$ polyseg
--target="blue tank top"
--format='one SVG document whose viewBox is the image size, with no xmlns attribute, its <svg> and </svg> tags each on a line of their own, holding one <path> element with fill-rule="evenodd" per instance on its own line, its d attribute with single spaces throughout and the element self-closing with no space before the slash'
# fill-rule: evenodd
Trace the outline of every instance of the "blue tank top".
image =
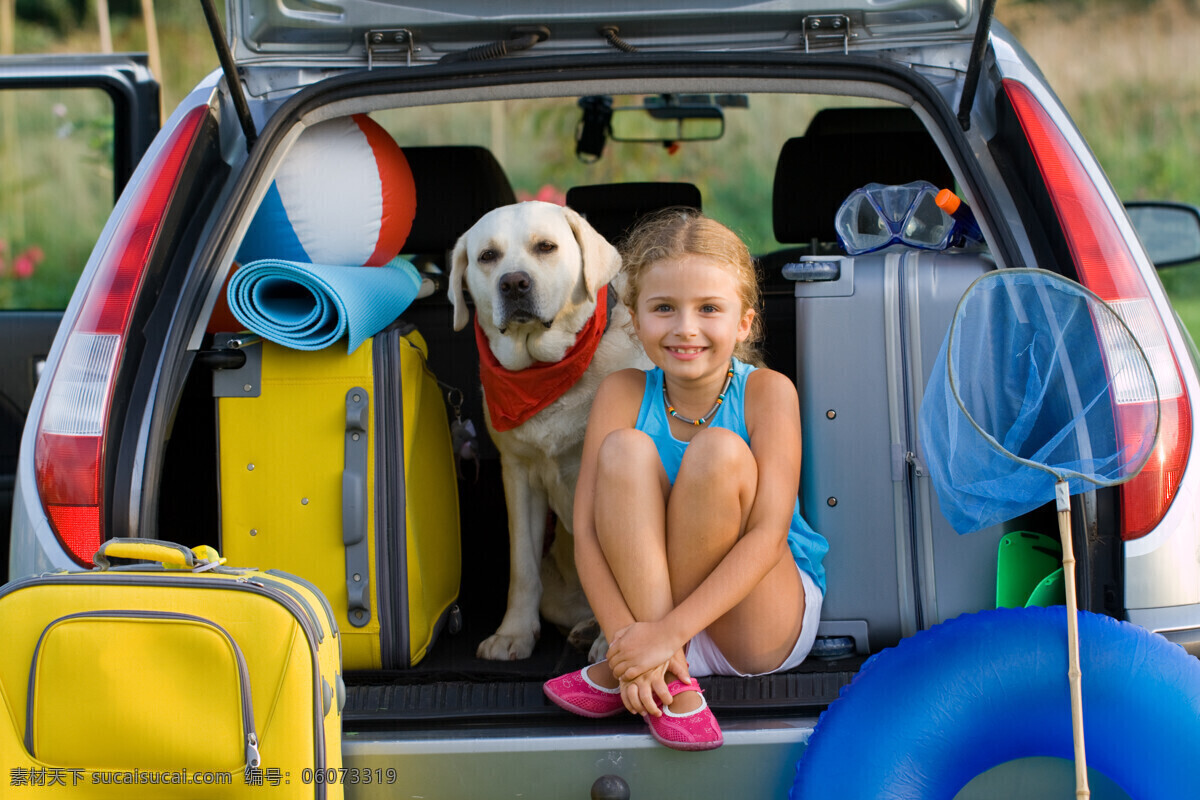
<svg viewBox="0 0 1200 800">
<path fill-rule="evenodd" d="M 663 372 L 657 367 L 646 372 L 646 384 L 635 428 L 646 433 L 654 442 L 670 482 L 674 484 L 686 449 L 689 443 L 678 439 L 671 433 L 662 394 Z M 821 560 L 829 549 L 825 538 L 813 530 L 801 514 L 797 498 L 788 535 L 789 548 L 798 566 L 825 592 L 825 573 Z M 734 358 L 734 375 L 724 401 L 708 423 L 710 427 L 720 427 L 736 432 L 749 446 L 749 438 L 744 417 L 745 388 L 747 377 L 756 368 Z"/>
</svg>

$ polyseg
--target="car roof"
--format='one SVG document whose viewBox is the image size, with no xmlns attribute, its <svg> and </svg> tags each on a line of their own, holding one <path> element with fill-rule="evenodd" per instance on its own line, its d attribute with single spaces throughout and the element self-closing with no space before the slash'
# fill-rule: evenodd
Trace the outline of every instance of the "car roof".
<svg viewBox="0 0 1200 800">
<path fill-rule="evenodd" d="M 974 34 L 984 0 L 687 0 L 608 0 L 601 4 L 564 0 L 328 0 L 305 2 L 270 0 L 228 0 L 227 36 L 234 59 L 241 65 L 325 65 L 360 66 L 383 60 L 420 64 L 502 42 L 533 42 L 536 54 L 603 51 L 627 45 L 640 51 L 685 50 L 840 50 L 844 52 L 926 42 L 969 41 Z"/>
</svg>

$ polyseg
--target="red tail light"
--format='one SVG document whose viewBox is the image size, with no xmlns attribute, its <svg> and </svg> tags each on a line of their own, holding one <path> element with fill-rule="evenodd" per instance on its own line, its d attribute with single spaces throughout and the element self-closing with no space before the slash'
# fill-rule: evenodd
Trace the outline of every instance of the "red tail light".
<svg viewBox="0 0 1200 800">
<path fill-rule="evenodd" d="M 86 567 L 103 539 L 105 439 L 114 387 L 129 329 L 130 316 L 138 298 L 149 259 L 160 230 L 166 208 L 177 187 L 182 168 L 209 108 L 200 105 L 185 116 L 143 177 L 98 264 L 50 382 L 35 444 L 35 471 L 38 488 L 50 525 L 73 559 Z"/>
<path fill-rule="evenodd" d="M 1122 538 L 1128 540 L 1144 536 L 1160 522 L 1173 501 L 1189 456 L 1192 428 L 1190 405 L 1179 364 L 1143 277 L 1126 242 L 1099 191 L 1065 137 L 1027 87 L 1012 79 L 1004 81 L 1005 91 L 1014 108 L 1048 190 L 1080 277 L 1080 281 L 1114 308 L 1137 337 L 1153 370 L 1161 408 L 1158 442 L 1141 474 L 1121 487 Z M 1133 420 L 1153 411 L 1153 394 L 1134 390 L 1117 397 L 1118 422 L 1125 432 L 1142 429 Z M 1124 443 L 1136 450 L 1136 442 Z"/>
</svg>

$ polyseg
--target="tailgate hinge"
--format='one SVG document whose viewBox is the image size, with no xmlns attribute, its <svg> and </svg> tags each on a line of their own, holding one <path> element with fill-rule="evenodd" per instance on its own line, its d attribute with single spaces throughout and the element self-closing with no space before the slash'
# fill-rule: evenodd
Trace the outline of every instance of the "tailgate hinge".
<svg viewBox="0 0 1200 800">
<path fill-rule="evenodd" d="M 376 56 L 403 54 L 406 60 L 406 65 L 411 66 L 415 50 L 413 33 L 407 29 L 400 28 L 396 29 L 378 29 L 368 30 L 365 34 L 365 42 L 368 69 L 372 68 Z"/>
<path fill-rule="evenodd" d="M 843 14 L 821 14 L 805 16 L 802 20 L 802 26 L 804 37 L 805 53 L 809 52 L 811 47 L 826 41 L 838 40 L 842 42 L 843 53 L 848 55 L 848 46 L 850 38 L 850 18 Z"/>
</svg>

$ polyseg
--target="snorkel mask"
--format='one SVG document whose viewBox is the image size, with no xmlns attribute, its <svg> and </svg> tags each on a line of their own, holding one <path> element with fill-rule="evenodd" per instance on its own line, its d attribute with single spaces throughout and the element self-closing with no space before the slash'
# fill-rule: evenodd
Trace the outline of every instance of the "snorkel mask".
<svg viewBox="0 0 1200 800">
<path fill-rule="evenodd" d="M 935 202 L 939 189 L 927 181 L 916 181 L 901 185 L 869 184 L 852 192 L 841 206 L 835 218 L 835 227 L 840 245 L 850 256 L 876 251 L 894 244 L 901 244 L 920 249 L 941 250 L 948 247 L 955 229 L 955 220 Z"/>
</svg>

